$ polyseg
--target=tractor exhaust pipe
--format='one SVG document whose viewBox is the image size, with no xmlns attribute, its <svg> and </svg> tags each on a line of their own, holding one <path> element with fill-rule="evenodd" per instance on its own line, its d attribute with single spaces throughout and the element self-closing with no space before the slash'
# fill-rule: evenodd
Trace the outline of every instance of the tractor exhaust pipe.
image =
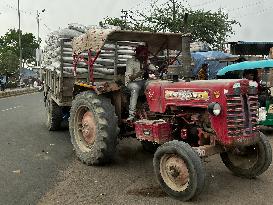
<svg viewBox="0 0 273 205">
<path fill-rule="evenodd" d="M 187 81 L 185 82 L 190 82 L 190 81 L 192 77 L 192 75 L 191 60 L 192 62 L 190 50 L 191 34 L 185 34 L 183 35 L 182 36 L 182 58 L 184 78 Z"/>
<path fill-rule="evenodd" d="M 185 13 L 181 29 L 184 34 L 183 36 L 182 34 L 182 55 L 183 71 L 183 75 L 186 82 L 190 82 L 191 78 L 192 78 L 192 74 L 191 61 L 192 61 L 191 56 L 190 49 L 191 35 L 188 30 L 188 20 L 189 14 L 187 13 Z"/>
</svg>

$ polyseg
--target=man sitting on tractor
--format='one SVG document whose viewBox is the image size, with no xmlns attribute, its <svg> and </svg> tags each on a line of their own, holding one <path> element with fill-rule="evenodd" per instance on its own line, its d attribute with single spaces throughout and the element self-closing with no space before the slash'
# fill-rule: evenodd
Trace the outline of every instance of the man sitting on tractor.
<svg viewBox="0 0 273 205">
<path fill-rule="evenodd" d="M 130 99 L 129 112 L 129 116 L 128 121 L 133 121 L 135 117 L 136 108 L 138 97 L 140 94 L 144 92 L 146 84 L 146 82 L 149 77 L 149 71 L 155 71 L 158 69 L 153 65 L 151 64 L 149 59 L 148 57 L 149 55 L 148 46 L 140 45 L 135 49 L 135 53 L 134 58 L 132 58 L 127 61 L 125 77 L 125 84 L 128 88 L 129 89 L 131 94 Z"/>
</svg>

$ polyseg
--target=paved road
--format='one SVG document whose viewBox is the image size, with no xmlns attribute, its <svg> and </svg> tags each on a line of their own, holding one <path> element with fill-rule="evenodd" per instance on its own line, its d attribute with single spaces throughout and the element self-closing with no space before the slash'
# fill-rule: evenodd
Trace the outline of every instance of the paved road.
<svg viewBox="0 0 273 205">
<path fill-rule="evenodd" d="M 41 93 L 27 95 L 0 99 L 0 160 L 0 204 L 6 205 L 13 204 L 36 204 L 39 199 L 55 184 L 58 171 L 64 168 L 70 163 L 73 153 L 68 132 L 55 132 L 57 133 L 48 132 L 44 124 L 44 114 Z"/>
<path fill-rule="evenodd" d="M 63 204 L 80 205 L 98 204 L 129 205 L 179 205 L 183 204 L 196 205 L 273 205 L 273 170 L 272 165 L 268 171 L 256 179 L 250 180 L 233 176 L 222 163 L 219 156 L 213 156 L 205 165 L 207 174 L 205 189 L 196 201 L 184 203 L 175 200 L 167 196 L 158 186 L 153 173 L 152 158 L 152 154 L 143 153 L 141 148 L 137 142 L 133 140 L 124 140 L 119 146 L 119 151 L 115 161 L 112 165 L 101 167 L 88 167 L 77 160 L 73 159 L 69 167 L 60 173 L 58 179 L 59 182 L 40 201 L 39 205 Z M 270 138 L 271 144 L 273 140 Z"/>
<path fill-rule="evenodd" d="M 207 173 L 205 190 L 198 199 L 192 202 L 183 203 L 166 196 L 159 187 L 154 177 L 152 163 L 152 155 L 144 152 L 138 142 L 132 139 L 122 140 L 118 146 L 118 152 L 114 162 L 110 165 L 102 167 L 85 166 L 75 156 L 72 150 L 67 131 L 55 132 L 48 132 L 43 124 L 43 109 L 40 99 L 40 94 L 31 95 L 5 99 L 0 100 L 0 119 L 6 118 L 6 122 L 1 122 L 0 128 L 1 132 L 0 159 L 1 174 L 0 183 L 0 204 L 37 204 L 41 205 L 64 204 L 80 205 L 101 204 L 127 204 L 131 205 L 154 204 L 167 204 L 216 205 L 220 204 L 265 205 L 273 204 L 273 166 L 261 176 L 253 180 L 244 179 L 233 176 L 225 167 L 218 156 L 213 156 L 205 165 Z M 269 136 L 270 141 L 273 145 L 273 137 Z M 20 169 L 20 173 L 15 171 Z"/>
</svg>

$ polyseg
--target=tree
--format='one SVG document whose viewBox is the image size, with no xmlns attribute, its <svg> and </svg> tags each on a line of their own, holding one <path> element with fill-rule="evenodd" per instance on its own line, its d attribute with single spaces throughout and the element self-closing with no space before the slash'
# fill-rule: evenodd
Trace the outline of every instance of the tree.
<svg viewBox="0 0 273 205">
<path fill-rule="evenodd" d="M 230 35 L 234 34 L 233 26 L 237 24 L 241 25 L 237 21 L 229 19 L 228 14 L 220 10 L 216 12 L 200 10 L 193 10 L 189 8 L 184 7 L 182 3 L 175 0 L 168 0 L 163 4 L 158 5 L 157 0 L 151 2 L 149 11 L 147 12 L 142 11 L 138 10 L 134 11 L 128 11 L 123 18 L 115 18 L 107 17 L 99 24 L 103 26 L 107 24 L 118 26 L 125 29 L 132 30 L 137 30 L 159 32 L 190 32 L 194 41 L 201 41 L 206 42 L 215 48 L 221 48 L 221 46 L 226 40 Z M 182 20 L 186 18 L 188 13 L 188 19 L 187 24 Z"/>
<path fill-rule="evenodd" d="M 10 50 L 5 51 L 7 52 L 1 53 L 0 54 L 0 74 L 5 74 L 12 73 L 17 71 L 19 66 L 19 59 L 17 55 L 12 51 Z"/>
<path fill-rule="evenodd" d="M 19 60 L 19 58 L 20 53 L 19 52 L 19 35 L 18 31 L 14 29 L 10 29 L 5 35 L 0 37 L 0 54 L 1 56 L 5 56 L 5 60 L 7 56 L 8 56 L 13 58 L 15 54 Z M 35 60 L 35 49 L 38 48 L 38 43 L 36 39 L 32 33 L 22 33 L 24 34 L 21 34 L 22 60 L 23 68 L 25 64 L 29 64 L 34 62 Z M 5 62 L 0 62 L 1 65 L 5 65 Z M 12 69 L 12 67 L 10 68 L 5 68 L 8 69 Z M 9 53 L 8 55 L 4 53 Z"/>
<path fill-rule="evenodd" d="M 219 49 L 227 40 L 227 38 L 234 34 L 233 27 L 233 25 L 237 25 L 236 24 L 240 25 L 238 21 L 228 19 L 228 14 L 227 14 L 220 10 L 217 12 L 211 13 L 213 12 L 205 12 L 201 10 L 196 10 L 198 11 L 191 11 L 189 21 L 189 30 L 192 34 L 194 38 L 192 39 L 194 40 L 206 42 L 213 46 L 214 47 Z"/>
</svg>

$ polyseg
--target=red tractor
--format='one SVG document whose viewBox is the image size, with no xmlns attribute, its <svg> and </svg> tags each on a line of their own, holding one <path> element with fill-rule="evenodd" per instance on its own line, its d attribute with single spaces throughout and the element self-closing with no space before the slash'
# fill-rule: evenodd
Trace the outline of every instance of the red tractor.
<svg viewBox="0 0 273 205">
<path fill-rule="evenodd" d="M 246 80 L 210 80 L 204 81 L 190 80 L 191 59 L 189 49 L 190 36 L 180 34 L 119 31 L 96 31 L 92 30 L 85 35 L 74 39 L 72 45 L 74 54 L 73 69 L 74 77 L 59 78 L 62 83 L 70 79 L 71 93 L 64 96 L 68 89 L 55 95 L 48 81 L 53 78 L 47 73 L 46 78 L 45 94 L 49 112 L 48 124 L 55 129 L 60 120 L 60 112 L 71 106 L 70 113 L 69 127 L 71 138 L 76 154 L 81 161 L 89 165 L 95 165 L 107 163 L 114 157 L 118 136 L 134 136 L 141 141 L 145 149 L 155 152 L 153 160 L 154 171 L 158 181 L 164 191 L 171 196 L 183 201 L 188 200 L 200 194 L 204 187 L 205 179 L 205 172 L 202 160 L 210 155 L 219 154 L 227 168 L 236 175 L 248 178 L 253 178 L 260 175 L 268 169 L 272 160 L 271 146 L 266 137 L 258 130 L 257 123 L 258 116 L 257 85 Z M 145 95 L 138 98 L 137 113 L 137 120 L 132 123 L 127 121 L 128 113 L 128 95 L 123 85 L 125 68 L 119 59 L 119 52 L 128 44 L 133 45 L 144 41 L 159 64 L 163 64 L 167 77 L 163 79 L 151 80 L 146 87 Z M 109 66 L 104 73 L 104 77 L 100 76 L 98 71 L 102 69 L 99 65 L 106 53 L 109 42 L 113 47 L 113 67 Z M 82 61 L 86 63 L 88 72 L 84 75 L 79 75 L 77 70 Z M 110 73 L 113 68 L 111 78 L 106 73 Z M 170 50 L 176 50 L 172 56 Z"/>
</svg>

